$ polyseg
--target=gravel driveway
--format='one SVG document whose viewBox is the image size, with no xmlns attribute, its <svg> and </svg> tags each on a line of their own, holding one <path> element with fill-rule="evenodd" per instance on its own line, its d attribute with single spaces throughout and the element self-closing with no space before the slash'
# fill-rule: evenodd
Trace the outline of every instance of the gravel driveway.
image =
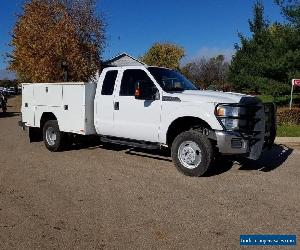
<svg viewBox="0 0 300 250">
<path fill-rule="evenodd" d="M 9 112 L 7 116 L 0 115 L 0 249 L 224 249 L 239 249 L 239 234 L 299 234 L 300 174 L 300 149 L 278 145 L 271 151 L 265 153 L 260 161 L 255 163 L 245 162 L 220 161 L 215 165 L 216 170 L 205 177 L 193 178 L 184 176 L 176 170 L 167 154 L 148 151 L 135 151 L 129 148 L 110 146 L 88 146 L 77 147 L 65 152 L 53 153 L 47 151 L 42 142 L 29 144 L 28 134 L 17 127 L 17 122 L 20 118 L 16 108 L 17 100 L 9 99 Z"/>
</svg>

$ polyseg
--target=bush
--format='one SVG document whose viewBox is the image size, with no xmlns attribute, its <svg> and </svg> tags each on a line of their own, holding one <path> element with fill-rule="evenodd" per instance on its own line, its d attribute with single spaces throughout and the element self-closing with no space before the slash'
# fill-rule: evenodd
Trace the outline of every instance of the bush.
<svg viewBox="0 0 300 250">
<path fill-rule="evenodd" d="M 300 108 L 295 108 L 290 110 L 288 109 L 284 109 L 278 110 L 277 115 L 278 120 L 278 124 L 289 124 L 300 125 Z"/>
<path fill-rule="evenodd" d="M 274 97 L 270 95 L 261 95 L 257 96 L 263 103 L 274 102 Z"/>
<path fill-rule="evenodd" d="M 277 106 L 283 107 L 284 106 L 289 106 L 290 100 L 290 95 L 283 95 L 279 97 L 275 97 L 271 95 L 258 95 L 260 96 L 256 96 L 264 103 L 270 102 L 274 102 Z M 299 93 L 295 93 L 293 96 L 293 107 L 300 107 L 300 95 Z"/>
</svg>

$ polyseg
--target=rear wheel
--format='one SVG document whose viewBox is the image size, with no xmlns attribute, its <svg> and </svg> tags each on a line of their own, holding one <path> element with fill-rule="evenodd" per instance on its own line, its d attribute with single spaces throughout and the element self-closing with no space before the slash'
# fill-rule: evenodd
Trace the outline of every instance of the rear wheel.
<svg viewBox="0 0 300 250">
<path fill-rule="evenodd" d="M 64 140 L 63 141 L 64 135 L 64 133 L 59 130 L 58 122 L 55 120 L 50 120 L 46 122 L 43 128 L 43 138 L 45 145 L 47 148 L 49 150 L 54 152 L 59 151 L 63 148 L 63 144 Z"/>
<path fill-rule="evenodd" d="M 211 143 L 207 137 L 198 131 L 191 130 L 182 133 L 177 136 L 174 141 L 172 145 L 172 157 L 175 164 L 178 169 L 186 175 L 193 176 L 201 176 L 207 172 L 211 166 L 213 161 L 214 156 L 214 152 Z"/>
<path fill-rule="evenodd" d="M 5 103 L 2 104 L 2 109 L 3 113 L 6 113 L 7 112 L 7 108 Z"/>
</svg>

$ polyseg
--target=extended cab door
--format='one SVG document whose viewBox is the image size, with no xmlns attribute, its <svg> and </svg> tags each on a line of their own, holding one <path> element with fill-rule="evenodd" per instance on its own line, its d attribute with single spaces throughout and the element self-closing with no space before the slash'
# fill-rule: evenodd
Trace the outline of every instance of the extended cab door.
<svg viewBox="0 0 300 250">
<path fill-rule="evenodd" d="M 118 80 L 118 75 L 120 71 L 113 69 L 108 70 L 104 70 L 101 75 L 99 81 L 102 85 L 98 85 L 96 93 L 94 107 L 95 105 L 94 115 L 95 127 L 98 134 L 107 135 L 113 135 L 114 129 L 113 130 L 114 120 L 114 97 L 115 91 L 114 91 L 116 83 Z"/>
<path fill-rule="evenodd" d="M 134 98 L 136 82 L 145 81 L 150 84 L 159 91 L 159 90 L 146 71 L 142 69 L 125 69 L 123 73 L 114 97 L 114 136 L 131 139 L 153 142 L 159 142 L 159 129 L 161 118 L 161 97 L 156 100 L 139 100 Z"/>
</svg>

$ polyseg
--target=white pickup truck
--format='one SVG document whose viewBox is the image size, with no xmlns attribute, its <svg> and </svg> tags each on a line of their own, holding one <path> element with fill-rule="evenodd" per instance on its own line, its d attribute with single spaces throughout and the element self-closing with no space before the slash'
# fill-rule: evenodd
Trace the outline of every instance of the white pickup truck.
<svg viewBox="0 0 300 250">
<path fill-rule="evenodd" d="M 74 134 L 87 135 L 99 135 L 102 141 L 144 148 L 157 148 L 166 147 L 170 148 L 173 160 L 178 169 L 188 176 L 201 176 L 211 167 L 216 155 L 242 155 L 251 159 L 258 159 L 263 149 L 273 145 L 276 134 L 276 108 L 274 104 L 263 104 L 255 97 L 242 94 L 200 90 L 178 72 L 166 68 L 142 66 L 127 66 L 125 67 L 109 67 L 104 69 L 96 82 L 23 84 L 22 89 L 22 120 L 18 124 L 23 127 L 29 127 L 29 133 L 31 140 L 43 139 L 46 146 L 50 151 L 60 151 L 70 142 L 69 138 Z"/>
</svg>

